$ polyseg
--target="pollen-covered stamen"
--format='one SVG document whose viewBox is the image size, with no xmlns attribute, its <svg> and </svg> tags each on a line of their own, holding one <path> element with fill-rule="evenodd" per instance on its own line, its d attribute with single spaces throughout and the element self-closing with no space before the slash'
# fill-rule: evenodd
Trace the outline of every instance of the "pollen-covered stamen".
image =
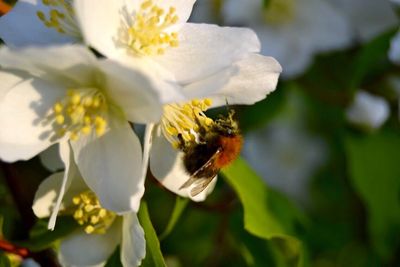
<svg viewBox="0 0 400 267">
<path fill-rule="evenodd" d="M 46 6 L 51 7 L 47 15 L 42 11 L 38 11 L 37 14 L 38 18 L 42 21 L 45 26 L 49 28 L 54 28 L 58 32 L 62 34 L 69 35 L 80 39 L 80 32 L 77 25 L 73 8 L 69 0 L 42 0 L 42 3 Z"/>
<path fill-rule="evenodd" d="M 81 134 L 85 135 L 89 135 L 93 130 L 98 137 L 102 136 L 107 131 L 107 115 L 108 109 L 107 102 L 104 95 L 99 90 L 92 88 L 83 88 L 79 89 L 69 89 L 65 98 L 55 103 L 50 114 L 48 119 L 52 122 L 53 127 L 56 133 L 56 137 L 62 137 L 67 134 L 71 140 L 77 140 Z"/>
<path fill-rule="evenodd" d="M 140 8 L 132 15 L 125 14 L 123 25 L 123 29 L 118 33 L 120 34 L 119 39 L 130 51 L 140 55 L 162 55 L 168 47 L 177 47 L 179 44 L 178 36 L 177 32 L 172 32 L 167 29 L 174 25 L 178 22 L 179 18 L 176 14 L 176 10 L 173 6 L 166 10 L 154 4 L 152 0 L 147 0 L 141 4 Z"/>
<path fill-rule="evenodd" d="M 116 217 L 116 214 L 101 207 L 99 201 L 94 193 L 90 191 L 88 191 L 78 195 L 73 198 L 74 209 L 73 216 L 76 221 L 81 225 L 84 226 L 84 231 L 88 234 L 104 234 L 114 221 Z"/>
<path fill-rule="evenodd" d="M 196 141 L 197 135 L 200 130 L 206 130 L 210 128 L 214 122 L 212 119 L 207 117 L 204 113 L 211 105 L 212 103 L 211 99 L 205 99 L 203 100 L 194 100 L 189 103 L 181 104 L 171 104 L 164 106 L 164 114 L 161 122 L 163 134 L 166 138 L 175 148 L 179 148 L 182 144 L 182 142 L 191 142 Z"/>
<path fill-rule="evenodd" d="M 264 18 L 267 23 L 276 24 L 283 24 L 289 22 L 293 19 L 295 15 L 296 1 L 294 0 L 269 0 L 269 1 L 263 12 L 263 14 Z"/>
</svg>

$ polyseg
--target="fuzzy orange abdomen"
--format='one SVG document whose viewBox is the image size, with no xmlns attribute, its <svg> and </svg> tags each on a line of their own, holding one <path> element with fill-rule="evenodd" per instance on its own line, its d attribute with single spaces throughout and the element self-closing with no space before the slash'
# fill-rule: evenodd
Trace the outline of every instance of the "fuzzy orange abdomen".
<svg viewBox="0 0 400 267">
<path fill-rule="evenodd" d="M 221 152 L 217 157 L 215 161 L 215 167 L 220 168 L 222 168 L 228 165 L 236 159 L 239 155 L 240 154 L 243 142 L 243 139 L 241 135 L 235 135 L 231 136 L 220 136 L 219 139 L 219 144 L 222 151 Z"/>
</svg>

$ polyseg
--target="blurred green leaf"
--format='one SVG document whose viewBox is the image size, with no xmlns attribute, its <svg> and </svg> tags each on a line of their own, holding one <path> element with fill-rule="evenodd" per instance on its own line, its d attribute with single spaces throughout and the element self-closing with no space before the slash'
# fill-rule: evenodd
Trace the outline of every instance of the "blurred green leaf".
<svg viewBox="0 0 400 267">
<path fill-rule="evenodd" d="M 160 240 L 162 240 L 166 238 L 171 232 L 174 228 L 179 219 L 186 207 L 189 202 L 188 198 L 184 198 L 177 196 L 176 199 L 175 205 L 169 221 L 164 231 L 160 236 Z"/>
<path fill-rule="evenodd" d="M 351 87 L 354 89 L 358 89 L 367 75 L 376 74 L 381 71 L 387 69 L 390 64 L 388 60 L 388 51 L 390 46 L 390 42 L 393 36 L 397 30 L 397 28 L 385 33 L 381 35 L 374 39 L 369 43 L 362 48 L 356 58 L 353 74 L 351 80 Z"/>
<path fill-rule="evenodd" d="M 285 102 L 285 93 L 287 88 L 288 90 L 290 85 L 286 86 L 281 86 L 281 83 L 274 92 L 267 96 L 267 98 L 252 105 L 248 106 L 243 106 L 238 112 L 241 131 L 246 132 L 259 128 L 263 126 L 270 120 L 279 112 L 280 112 Z"/>
<path fill-rule="evenodd" d="M 8 258 L 6 254 L 2 253 L 0 253 L 0 267 L 11 267 L 11 263 L 9 258 Z"/>
<path fill-rule="evenodd" d="M 58 216 L 57 221 L 57 225 L 53 231 L 47 229 L 47 221 L 43 220 L 38 220 L 32 229 L 30 233 L 30 239 L 25 241 L 21 241 L 17 243 L 17 244 L 30 250 L 34 252 L 40 251 L 48 248 L 52 246 L 54 242 L 61 238 L 62 238 L 76 230 L 79 226 L 74 219 L 70 216 Z"/>
<path fill-rule="evenodd" d="M 140 223 L 143 228 L 145 233 L 146 247 L 146 256 L 142 263 L 141 267 L 166 267 L 166 265 L 160 248 L 160 244 L 156 233 L 151 222 L 150 216 L 148 210 L 147 203 L 143 201 L 140 208 L 138 215 Z"/>
<path fill-rule="evenodd" d="M 290 266 L 303 266 L 303 259 L 302 244 L 294 235 L 294 220 L 298 218 L 297 212 L 294 212 L 294 208 L 289 206 L 287 202 L 283 201 L 281 197 L 269 190 L 261 179 L 248 165 L 244 160 L 238 159 L 228 167 L 221 172 L 227 182 L 233 187 L 242 203 L 244 210 L 244 221 L 245 229 L 252 234 L 258 237 L 274 241 L 278 243 L 284 251 Z M 281 213 L 277 213 L 279 210 Z"/>
<path fill-rule="evenodd" d="M 120 259 L 120 247 L 118 246 L 108 260 L 105 266 L 106 267 L 123 267 L 121 262 Z"/>
<path fill-rule="evenodd" d="M 346 144 L 350 178 L 355 189 L 366 205 L 369 217 L 369 231 L 374 247 L 381 256 L 388 260 L 393 255 L 394 251 L 399 244 L 400 226 L 400 166 L 399 162 L 400 154 L 400 136 L 398 133 L 386 132 L 382 132 L 367 136 L 362 136 L 354 134 L 348 134 L 346 140 Z"/>
</svg>

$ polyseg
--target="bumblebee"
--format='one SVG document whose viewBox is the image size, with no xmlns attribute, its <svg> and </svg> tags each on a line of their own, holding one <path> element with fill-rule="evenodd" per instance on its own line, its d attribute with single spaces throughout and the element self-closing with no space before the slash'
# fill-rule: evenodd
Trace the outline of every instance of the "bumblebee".
<svg viewBox="0 0 400 267">
<path fill-rule="evenodd" d="M 195 185 L 190 192 L 191 196 L 195 196 L 202 192 L 211 182 L 222 168 L 228 165 L 237 158 L 241 150 L 243 142 L 243 138 L 240 133 L 238 123 L 233 118 L 234 113 L 232 109 L 227 117 L 221 117 L 215 121 L 208 128 L 201 126 L 195 141 L 189 142 L 185 142 L 181 141 L 181 149 L 184 153 L 183 160 L 184 166 L 190 177 L 180 188 L 181 189 L 187 188 L 193 184 Z"/>
</svg>

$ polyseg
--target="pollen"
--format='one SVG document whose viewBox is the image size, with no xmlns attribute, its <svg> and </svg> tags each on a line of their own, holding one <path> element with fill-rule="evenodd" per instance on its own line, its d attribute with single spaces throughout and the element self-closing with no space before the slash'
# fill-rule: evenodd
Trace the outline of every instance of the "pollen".
<svg viewBox="0 0 400 267">
<path fill-rule="evenodd" d="M 41 11 L 41 10 L 36 13 L 39 20 L 43 22 L 46 27 L 51 28 L 57 31 L 58 33 L 72 36 L 80 39 L 80 34 L 77 25 L 73 8 L 70 0 L 42 0 L 43 5 L 48 7 L 48 12 Z"/>
<path fill-rule="evenodd" d="M 154 4 L 152 0 L 147 0 L 142 3 L 136 13 L 129 17 L 125 17 L 124 25 L 125 25 L 124 29 L 119 32 L 121 41 L 127 46 L 129 50 L 139 55 L 160 55 L 164 54 L 167 48 L 179 46 L 179 42 L 178 33 L 170 30 L 170 28 L 176 24 L 179 20 L 179 18 L 174 7 L 170 7 L 168 11 Z"/>
<path fill-rule="evenodd" d="M 295 15 L 296 4 L 296 0 L 270 0 L 267 5 L 264 9 L 263 14 L 264 20 L 268 23 L 276 25 L 279 25 L 287 23 L 293 20 Z"/>
<path fill-rule="evenodd" d="M 73 217 L 77 222 L 80 225 L 84 227 L 84 231 L 88 234 L 103 234 L 107 231 L 114 221 L 116 217 L 116 214 L 101 207 L 99 201 L 94 193 L 89 190 L 74 197 L 72 201 L 74 205 Z"/>
<path fill-rule="evenodd" d="M 55 103 L 48 118 L 51 121 L 57 137 L 62 137 L 68 134 L 71 140 L 78 140 L 81 135 L 89 135 L 93 130 L 98 138 L 99 137 L 105 134 L 108 128 L 107 117 L 108 106 L 104 95 L 96 89 L 90 88 L 84 88 L 82 89 L 69 89 L 65 98 Z"/>
<path fill-rule="evenodd" d="M 208 99 L 198 100 L 200 99 L 195 99 L 188 103 L 178 104 L 171 104 L 164 106 L 164 114 L 161 122 L 163 134 L 176 150 L 178 149 L 187 142 L 196 142 L 200 131 L 207 131 L 212 126 L 214 122 L 211 118 L 207 117 L 205 113 L 212 105 L 212 100 Z"/>
</svg>

